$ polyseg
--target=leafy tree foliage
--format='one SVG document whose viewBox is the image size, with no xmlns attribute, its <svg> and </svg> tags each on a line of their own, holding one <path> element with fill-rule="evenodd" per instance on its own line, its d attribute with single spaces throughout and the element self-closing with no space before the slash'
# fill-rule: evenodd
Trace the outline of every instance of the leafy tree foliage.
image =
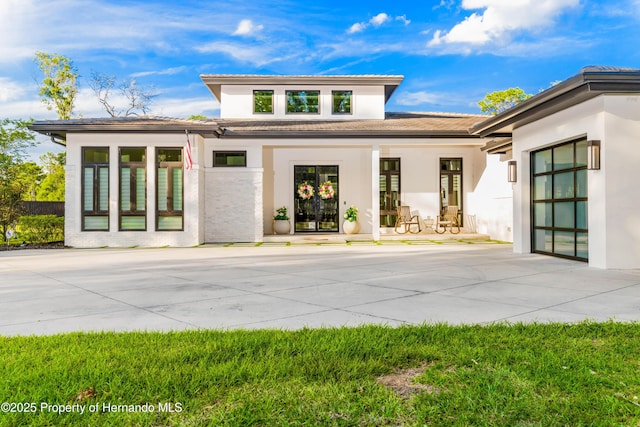
<svg viewBox="0 0 640 427">
<path fill-rule="evenodd" d="M 505 90 L 488 93 L 483 100 L 479 101 L 478 104 L 482 112 L 494 115 L 506 110 L 529 98 L 533 95 L 529 94 L 526 94 L 521 88 L 517 87 L 515 88 L 510 88 Z"/>
<path fill-rule="evenodd" d="M 22 161 L 27 149 L 36 145 L 34 135 L 28 128 L 32 121 L 4 119 L 0 121 L 0 154 L 9 156 L 16 161 Z"/>
<path fill-rule="evenodd" d="M 50 54 L 39 51 L 36 52 L 34 60 L 44 75 L 39 92 L 43 102 L 49 110 L 55 109 L 58 115 L 59 119 L 64 120 L 71 118 L 78 89 L 77 86 L 78 73 L 71 60 L 64 56 L 56 54 Z"/>
<path fill-rule="evenodd" d="M 38 188 L 36 200 L 41 201 L 64 201 L 65 193 L 65 174 L 66 152 L 62 152 L 57 154 L 51 153 L 47 153 L 39 158 L 46 174 Z"/>
<path fill-rule="evenodd" d="M 14 161 L 11 157 L 4 154 L 0 154 L 0 230 L 2 233 L 2 239 L 4 239 L 6 230 L 16 224 L 23 212 L 23 207 L 22 200 L 23 194 L 27 192 L 28 187 L 24 180 L 21 179 L 21 173 L 20 164 Z"/>
<path fill-rule="evenodd" d="M 30 168 L 23 168 L 23 159 L 26 153 L 26 149 L 35 145 L 35 137 L 28 129 L 29 121 L 4 119 L 0 123 L 0 230 L 4 239 L 6 229 L 16 223 L 22 213 L 22 199 L 28 194 L 29 188 L 28 176 L 30 172 Z"/>
<path fill-rule="evenodd" d="M 19 165 L 21 172 L 20 176 L 26 185 L 26 192 L 22 195 L 23 200 L 32 201 L 36 201 L 39 188 L 45 176 L 42 168 L 34 162 L 24 162 Z"/>
</svg>

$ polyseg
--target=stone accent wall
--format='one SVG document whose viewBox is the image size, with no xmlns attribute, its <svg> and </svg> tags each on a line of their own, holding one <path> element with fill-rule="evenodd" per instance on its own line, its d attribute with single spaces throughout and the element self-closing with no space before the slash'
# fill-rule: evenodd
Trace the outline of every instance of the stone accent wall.
<svg viewBox="0 0 640 427">
<path fill-rule="evenodd" d="M 263 185 L 263 170 L 259 168 L 211 168 L 205 170 L 205 242 L 259 242 L 263 240 L 263 203 L 262 199 Z"/>
</svg>

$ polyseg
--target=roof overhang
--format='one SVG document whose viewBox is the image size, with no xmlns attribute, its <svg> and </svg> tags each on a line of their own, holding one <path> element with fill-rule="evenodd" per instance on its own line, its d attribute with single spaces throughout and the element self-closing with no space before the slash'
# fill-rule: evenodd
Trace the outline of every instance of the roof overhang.
<svg viewBox="0 0 640 427">
<path fill-rule="evenodd" d="M 384 86 L 385 90 L 385 103 L 389 99 L 403 80 L 405 76 L 399 75 L 335 75 L 319 76 L 295 75 L 291 76 L 281 75 L 240 75 L 218 74 L 204 74 L 199 76 L 220 103 L 221 99 L 221 85 L 305 85 L 322 86 L 331 85 L 365 86 Z"/>
<path fill-rule="evenodd" d="M 56 143 L 63 145 L 68 133 L 102 133 L 106 132 L 113 133 L 183 133 L 187 132 L 200 134 L 204 136 L 212 136 L 219 137 L 221 131 L 217 123 L 212 121 L 207 122 L 186 120 L 155 118 L 144 118 L 126 119 L 112 118 L 110 119 L 86 119 L 54 120 L 36 121 L 27 127 L 31 130 L 49 136 Z"/>
<path fill-rule="evenodd" d="M 459 139 L 463 138 L 468 140 L 479 141 L 482 137 L 470 135 L 466 132 L 454 131 L 430 130 L 369 130 L 365 131 L 361 130 L 336 130 L 292 131 L 272 130 L 274 131 L 248 130 L 228 128 L 223 128 L 220 138 L 231 139 L 308 139 L 386 139 L 395 138 L 414 139 L 418 138 L 437 139 Z"/>
<path fill-rule="evenodd" d="M 640 70 L 605 67 L 586 67 L 579 74 L 552 87 L 489 119 L 472 126 L 469 131 L 473 135 L 484 137 L 505 137 L 510 136 L 514 129 L 533 122 L 570 107 L 603 94 L 640 93 Z"/>
<path fill-rule="evenodd" d="M 481 148 L 481 151 L 485 151 L 489 154 L 505 154 L 512 149 L 512 137 L 507 137 L 505 138 L 501 138 L 495 139 L 486 143 L 484 147 Z"/>
</svg>

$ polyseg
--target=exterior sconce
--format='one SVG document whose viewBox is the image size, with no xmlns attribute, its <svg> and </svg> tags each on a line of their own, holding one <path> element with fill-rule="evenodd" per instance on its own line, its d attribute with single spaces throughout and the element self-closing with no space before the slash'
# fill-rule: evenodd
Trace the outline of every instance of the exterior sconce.
<svg viewBox="0 0 640 427">
<path fill-rule="evenodd" d="M 600 152 L 601 144 L 600 140 L 587 140 L 587 169 L 592 170 L 600 170 Z"/>
<path fill-rule="evenodd" d="M 517 182 L 517 161 L 513 160 L 509 160 L 511 161 L 508 161 L 508 182 L 513 183 Z"/>
</svg>

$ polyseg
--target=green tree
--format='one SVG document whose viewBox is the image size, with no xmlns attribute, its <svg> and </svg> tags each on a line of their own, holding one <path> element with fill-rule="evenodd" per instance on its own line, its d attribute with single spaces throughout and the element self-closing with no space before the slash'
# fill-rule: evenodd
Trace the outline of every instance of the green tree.
<svg viewBox="0 0 640 427">
<path fill-rule="evenodd" d="M 32 201 L 38 200 L 36 197 L 43 179 L 45 178 L 42 168 L 34 162 L 24 162 L 19 165 L 20 170 L 20 174 L 19 178 L 26 184 L 26 191 L 23 195 L 23 200 Z"/>
<path fill-rule="evenodd" d="M 21 162 L 26 154 L 27 149 L 36 145 L 34 134 L 28 128 L 32 121 L 4 119 L 0 123 L 0 153 L 9 156 L 16 161 Z"/>
<path fill-rule="evenodd" d="M 515 88 L 510 88 L 505 90 L 488 93 L 483 100 L 479 101 L 478 104 L 482 112 L 494 115 L 506 110 L 529 98 L 533 95 L 529 94 L 526 94 L 521 88 L 517 87 Z"/>
<path fill-rule="evenodd" d="M 4 240 L 7 228 L 13 228 L 23 213 L 23 205 L 22 201 L 23 195 L 27 192 L 28 187 L 25 181 L 21 179 L 21 174 L 20 163 L 15 162 L 11 157 L 5 154 L 0 154 L 0 227 L 2 234 L 2 239 Z"/>
<path fill-rule="evenodd" d="M 0 123 L 0 230 L 4 239 L 6 229 L 16 223 L 23 212 L 22 200 L 29 192 L 29 182 L 24 178 L 29 172 L 29 167 L 25 168 L 23 161 L 27 148 L 35 146 L 35 139 L 33 133 L 27 129 L 30 121 L 3 119 Z"/>
<path fill-rule="evenodd" d="M 45 176 L 38 189 L 36 199 L 39 201 L 64 201 L 65 193 L 65 174 L 66 152 L 55 154 L 49 152 L 39 158 L 45 172 Z"/>
<path fill-rule="evenodd" d="M 70 119 L 72 114 L 77 93 L 77 83 L 78 73 L 71 60 L 64 56 L 56 54 L 49 54 L 39 51 L 36 52 L 34 60 L 44 75 L 39 92 L 43 102 L 49 110 L 55 109 L 60 120 Z"/>
</svg>

